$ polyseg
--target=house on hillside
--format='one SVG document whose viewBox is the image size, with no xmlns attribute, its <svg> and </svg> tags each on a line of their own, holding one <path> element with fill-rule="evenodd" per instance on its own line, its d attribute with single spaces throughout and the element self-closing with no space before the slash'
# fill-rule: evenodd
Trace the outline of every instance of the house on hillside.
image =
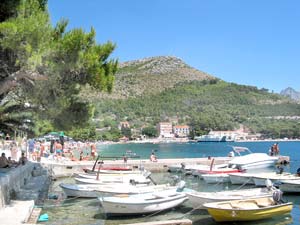
<svg viewBox="0 0 300 225">
<path fill-rule="evenodd" d="M 173 127 L 173 133 L 174 133 L 176 137 L 187 137 L 189 135 L 190 131 L 190 127 L 187 125 L 177 125 Z"/>
<path fill-rule="evenodd" d="M 172 126 L 172 123 L 168 122 L 160 122 L 157 126 L 158 133 L 160 138 L 170 138 L 174 137 Z"/>
<path fill-rule="evenodd" d="M 118 126 L 118 129 L 121 130 L 123 129 L 121 128 L 130 128 L 130 125 L 128 121 L 123 121 L 125 122 L 120 122 Z"/>
</svg>

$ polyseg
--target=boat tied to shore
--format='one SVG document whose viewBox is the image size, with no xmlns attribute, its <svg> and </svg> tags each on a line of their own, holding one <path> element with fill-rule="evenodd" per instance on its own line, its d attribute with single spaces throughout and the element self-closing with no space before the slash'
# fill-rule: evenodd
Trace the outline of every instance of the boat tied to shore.
<svg viewBox="0 0 300 225">
<path fill-rule="evenodd" d="M 265 197 L 261 198 L 257 198 L 237 200 L 226 201 L 207 203 L 206 202 L 203 206 L 208 210 L 209 214 L 213 217 L 215 221 L 219 222 L 238 221 L 249 221 L 265 219 L 290 213 L 293 207 L 293 203 L 289 202 L 285 203 L 276 201 L 273 197 Z"/>
</svg>

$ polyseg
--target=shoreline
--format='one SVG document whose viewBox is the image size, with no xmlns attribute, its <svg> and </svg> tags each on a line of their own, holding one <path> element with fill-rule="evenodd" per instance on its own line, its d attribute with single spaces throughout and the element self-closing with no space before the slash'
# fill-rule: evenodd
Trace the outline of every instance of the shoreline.
<svg viewBox="0 0 300 225">
<path fill-rule="evenodd" d="M 274 139 L 254 140 L 240 140 L 228 142 L 204 142 L 206 141 L 199 142 L 194 140 L 186 139 L 182 140 L 184 139 L 177 140 L 179 139 L 145 139 L 147 140 L 137 141 L 127 141 L 117 142 L 109 141 L 101 142 L 97 142 L 98 145 L 105 145 L 124 144 L 157 144 L 180 143 L 245 143 L 243 142 L 247 143 L 251 142 L 255 143 L 258 142 L 300 142 L 300 139 Z"/>
</svg>

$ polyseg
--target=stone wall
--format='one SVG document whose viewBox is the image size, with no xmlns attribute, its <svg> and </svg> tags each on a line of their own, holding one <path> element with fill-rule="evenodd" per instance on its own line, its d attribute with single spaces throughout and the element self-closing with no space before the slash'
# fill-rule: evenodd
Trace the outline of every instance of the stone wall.
<svg viewBox="0 0 300 225">
<path fill-rule="evenodd" d="M 21 187 L 25 185 L 31 177 L 34 166 L 34 164 L 29 162 L 26 164 L 21 166 L 21 165 L 15 168 L 0 169 L 0 208 L 5 206 L 5 205 L 9 204 L 10 200 L 15 198 L 18 191 L 19 192 L 21 188 Z"/>
</svg>

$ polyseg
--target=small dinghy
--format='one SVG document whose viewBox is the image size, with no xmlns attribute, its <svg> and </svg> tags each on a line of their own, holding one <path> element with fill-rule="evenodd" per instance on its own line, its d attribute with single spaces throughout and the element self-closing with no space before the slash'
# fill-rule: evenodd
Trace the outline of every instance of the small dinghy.
<svg viewBox="0 0 300 225">
<path fill-rule="evenodd" d="M 211 202 L 225 201 L 230 200 L 247 199 L 251 198 L 266 197 L 271 197 L 275 189 L 271 188 L 250 188 L 252 189 L 231 190 L 227 191 L 211 192 L 196 192 L 198 191 L 190 192 L 186 193 L 188 197 L 190 202 L 194 208 L 203 208 L 203 204 Z"/>
<path fill-rule="evenodd" d="M 208 209 L 209 214 L 213 217 L 215 221 L 219 222 L 234 221 L 248 221 L 265 219 L 270 218 L 288 213 L 290 213 L 293 207 L 293 203 L 289 202 L 287 203 L 277 202 L 271 197 L 267 197 L 263 198 L 259 198 L 238 200 L 217 202 L 209 203 L 204 204 L 204 207 Z"/>
</svg>

